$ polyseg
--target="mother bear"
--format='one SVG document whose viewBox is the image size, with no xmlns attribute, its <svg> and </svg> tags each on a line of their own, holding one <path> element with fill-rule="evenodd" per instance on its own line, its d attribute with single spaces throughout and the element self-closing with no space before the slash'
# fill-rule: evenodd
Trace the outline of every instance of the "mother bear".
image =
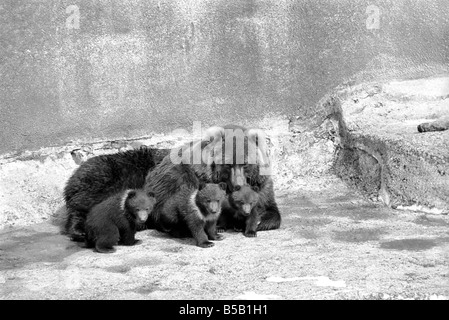
<svg viewBox="0 0 449 320">
<path fill-rule="evenodd" d="M 153 211 L 146 223 L 146 227 L 160 229 L 160 207 L 179 190 L 182 185 L 196 186 L 202 183 L 214 183 L 225 182 L 227 186 L 227 194 L 231 193 L 236 185 L 250 185 L 259 187 L 259 201 L 256 209 L 261 218 L 261 222 L 258 226 L 257 231 L 276 229 L 280 227 L 281 221 L 281 216 L 276 203 L 264 133 L 259 129 L 248 129 L 235 125 L 228 125 L 223 127 L 212 127 L 206 130 L 205 137 L 201 140 L 190 142 L 179 148 L 172 149 L 170 153 L 162 161 L 148 173 L 145 183 L 146 192 L 153 192 L 157 201 Z M 177 175 L 177 172 L 184 172 L 183 167 L 194 174 Z"/>
</svg>

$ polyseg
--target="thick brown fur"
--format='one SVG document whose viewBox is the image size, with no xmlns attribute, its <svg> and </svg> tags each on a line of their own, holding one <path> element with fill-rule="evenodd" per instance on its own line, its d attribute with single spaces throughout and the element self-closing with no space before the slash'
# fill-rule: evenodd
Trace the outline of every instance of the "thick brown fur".
<svg viewBox="0 0 449 320">
<path fill-rule="evenodd" d="M 225 182 L 227 186 L 227 193 L 232 193 L 235 185 L 243 185 L 258 186 L 259 190 L 259 213 L 261 220 L 257 230 L 268 230 L 280 228 L 281 216 L 276 203 L 271 176 L 260 174 L 260 169 L 268 166 L 266 160 L 267 150 L 263 143 L 258 141 L 259 130 L 245 128 L 240 126 L 230 125 L 223 127 L 212 127 L 207 130 L 205 139 L 192 142 L 184 146 L 184 151 L 189 150 L 190 158 L 187 164 L 174 164 L 170 155 L 166 156 L 164 160 L 149 173 L 146 180 L 145 190 L 154 192 L 159 203 L 163 204 L 168 199 L 174 195 L 181 186 L 185 185 L 189 188 L 198 188 L 200 183 L 214 183 Z M 238 130 L 245 133 L 244 146 L 244 156 L 243 163 L 239 163 L 235 152 L 238 148 L 233 147 L 234 153 L 226 152 L 226 138 L 231 145 L 237 142 L 229 142 L 233 137 L 229 137 L 227 129 Z M 257 156 L 260 164 L 248 164 L 248 148 L 249 144 L 260 145 Z M 148 220 L 148 228 L 158 227 L 158 218 L 157 213 L 153 219 Z M 202 155 L 200 163 L 194 163 L 192 156 L 195 152 Z M 179 150 L 175 149 L 172 153 L 179 154 Z M 221 144 L 221 148 L 215 148 Z M 173 166 L 182 166 L 176 168 Z"/>
<path fill-rule="evenodd" d="M 221 211 L 221 205 L 226 196 L 226 184 L 204 184 L 199 182 L 191 168 L 187 165 L 173 165 L 168 162 L 161 166 L 164 168 L 163 172 L 156 171 L 148 176 L 155 177 L 148 180 L 147 189 L 150 192 L 154 192 L 158 200 L 155 206 L 148 224 L 149 227 L 154 227 L 159 230 L 170 234 L 175 237 L 194 237 L 197 246 L 205 248 L 215 245 L 210 240 L 221 240 L 223 237 L 216 232 L 216 224 Z M 166 197 L 168 189 L 170 191 L 171 197 Z"/>
<path fill-rule="evenodd" d="M 266 169 L 270 166 L 267 162 L 268 156 L 268 151 L 264 142 L 257 140 L 263 137 L 261 130 L 255 129 L 247 129 L 241 126 L 231 125 L 227 125 L 222 128 L 209 128 L 209 136 L 216 138 L 221 136 L 222 140 L 222 149 L 226 151 L 221 155 L 223 165 L 215 165 L 215 173 L 216 181 L 223 181 L 228 183 L 228 193 L 231 193 L 236 185 L 244 185 L 255 186 L 259 188 L 259 202 L 257 208 L 261 221 L 257 228 L 258 231 L 277 229 L 281 226 L 281 216 L 275 200 L 275 196 L 272 179 L 271 175 L 264 175 L 260 173 L 262 169 Z M 245 136 L 244 143 L 244 163 L 240 165 L 235 152 L 238 148 L 236 140 L 233 143 L 233 154 L 227 153 L 225 148 L 227 135 L 229 131 L 226 129 L 238 130 L 242 130 Z M 257 145 L 259 151 L 257 155 L 258 164 L 250 163 L 248 158 L 249 148 L 250 144 Z M 231 162 L 231 164 L 226 164 L 226 162 Z"/>
<path fill-rule="evenodd" d="M 260 222 L 257 228 L 258 231 L 277 229 L 280 227 L 281 221 L 281 217 L 275 198 L 272 178 L 268 175 L 261 175 L 258 173 L 260 168 L 255 165 L 246 165 L 244 170 L 248 185 L 259 188 L 258 194 L 259 198 L 257 209 L 259 212 L 260 218 Z"/>
<path fill-rule="evenodd" d="M 251 187 L 247 185 L 243 186 L 235 186 L 233 193 L 228 196 L 226 201 L 223 203 L 222 210 L 217 226 L 218 232 L 223 232 L 229 229 L 233 229 L 236 231 L 243 231 L 244 235 L 248 237 L 256 237 L 257 233 L 257 228 L 260 222 L 261 216 L 260 217 L 261 210 L 258 208 L 259 204 L 259 193 L 258 195 L 259 188 L 256 186 Z"/>
<path fill-rule="evenodd" d="M 85 241 L 86 247 L 94 247 L 98 253 L 110 253 L 115 251 L 114 246 L 118 244 L 130 246 L 138 243 L 135 239 L 136 227 L 137 223 L 144 223 L 147 219 L 150 212 L 152 211 L 155 201 L 154 197 L 150 197 L 142 190 L 128 190 L 117 193 L 93 207 L 88 214 L 85 224 L 86 234 Z"/>
<path fill-rule="evenodd" d="M 79 166 L 68 180 L 64 190 L 64 196 L 67 212 L 67 217 L 64 227 L 63 233 L 67 234 L 73 241 L 84 241 L 85 235 L 84 225 L 87 213 L 91 210 L 93 206 L 100 203 L 121 190 L 143 188 L 146 176 L 150 170 L 164 158 L 170 151 L 166 149 L 153 149 L 145 147 L 118 153 L 98 156 L 90 158 Z"/>
</svg>

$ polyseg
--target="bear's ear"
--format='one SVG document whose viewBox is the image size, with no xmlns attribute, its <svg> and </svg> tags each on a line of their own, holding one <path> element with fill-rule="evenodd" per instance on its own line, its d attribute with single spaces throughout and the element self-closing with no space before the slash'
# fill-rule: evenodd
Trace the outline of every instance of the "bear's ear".
<svg viewBox="0 0 449 320">
<path fill-rule="evenodd" d="M 201 190 L 205 188 L 206 187 L 206 183 L 202 181 L 199 182 L 198 190 Z"/>
<path fill-rule="evenodd" d="M 155 196 L 154 192 L 150 191 L 147 193 L 148 198 L 149 197 L 154 198 Z"/>
<path fill-rule="evenodd" d="M 130 199 L 135 197 L 137 193 L 136 190 L 129 190 L 127 193 L 127 198 Z"/>
<path fill-rule="evenodd" d="M 252 186 L 252 190 L 256 192 L 259 192 L 260 190 L 258 186 Z"/>
<path fill-rule="evenodd" d="M 225 191 L 226 191 L 227 187 L 227 184 L 223 182 L 221 182 L 218 184 L 221 189 Z"/>
<path fill-rule="evenodd" d="M 239 191 L 241 188 L 241 186 L 239 185 L 235 185 L 234 187 L 234 191 Z"/>
</svg>

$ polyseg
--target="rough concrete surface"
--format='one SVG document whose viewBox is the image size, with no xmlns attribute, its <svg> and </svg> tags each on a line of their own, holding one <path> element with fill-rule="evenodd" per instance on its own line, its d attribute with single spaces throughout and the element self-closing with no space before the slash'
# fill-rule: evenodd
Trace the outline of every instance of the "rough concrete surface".
<svg viewBox="0 0 449 320">
<path fill-rule="evenodd" d="M 449 61 L 449 2 L 442 0 L 365 0 L 325 1 L 283 0 L 81 0 L 65 1 L 9 0 L 0 2 L 0 61 L 1 82 L 0 153 L 59 145 L 73 139 L 133 137 L 154 132 L 167 132 L 176 128 L 189 127 L 193 121 L 201 121 L 210 125 L 240 121 L 246 119 L 258 121 L 269 111 L 280 114 L 313 113 L 315 103 L 326 93 L 349 77 L 370 67 L 376 77 L 387 72 L 402 76 L 404 66 L 414 68 L 423 64 L 427 73 L 433 64 L 447 66 Z M 361 79 L 371 78 L 365 73 Z"/>
<path fill-rule="evenodd" d="M 449 118 L 449 78 L 447 74 L 435 77 L 402 81 L 394 81 L 383 83 L 368 83 L 342 89 L 336 94 L 341 102 L 340 127 L 341 148 L 336 158 L 336 171 L 346 181 L 364 191 L 369 197 L 381 199 L 388 206 L 409 205 L 421 205 L 437 209 L 442 213 L 449 213 L 449 131 L 425 132 L 418 132 L 418 124 Z"/>
<path fill-rule="evenodd" d="M 131 247 L 118 247 L 116 253 L 104 255 L 80 247 L 60 234 L 58 228 L 50 223 L 51 215 L 58 215 L 62 203 L 62 190 L 67 179 L 80 162 L 90 156 L 131 148 L 143 144 L 163 148 L 183 143 L 189 136 L 159 135 L 126 141 L 95 141 L 89 144 L 74 142 L 65 146 L 5 155 L 0 158 L 0 207 L 1 211 L 0 230 L 0 299 L 449 299 L 449 216 L 426 214 L 422 212 L 397 211 L 366 199 L 364 190 L 351 188 L 332 173 L 338 151 L 345 142 L 333 112 L 325 106 L 317 106 L 315 118 L 290 120 L 285 117 L 266 118 L 257 125 L 267 133 L 273 168 L 275 191 L 283 218 L 282 229 L 257 233 L 257 238 L 246 238 L 240 233 L 230 232 L 212 248 L 204 249 L 195 246 L 192 239 L 174 239 L 154 230 L 145 230 L 136 235 L 144 243 Z M 362 160 L 365 165 L 364 178 L 372 176 L 373 182 L 379 181 L 376 175 L 377 161 L 370 155 Z"/>
<path fill-rule="evenodd" d="M 194 246 L 193 239 L 175 239 L 154 230 L 146 230 L 138 233 L 137 238 L 143 240 L 142 244 L 131 247 L 118 247 L 114 254 L 101 254 L 80 247 L 58 233 L 58 228 L 48 223 L 43 223 L 21 228 L 6 229 L 0 233 L 0 299 L 449 299 L 449 217 L 396 211 L 367 202 L 348 189 L 336 177 L 325 176 L 304 182 L 310 189 L 278 193 L 278 199 L 283 218 L 282 228 L 278 230 L 259 232 L 257 238 L 246 238 L 241 233 L 229 232 L 224 240 L 216 243 L 214 247 L 205 249 Z"/>
</svg>

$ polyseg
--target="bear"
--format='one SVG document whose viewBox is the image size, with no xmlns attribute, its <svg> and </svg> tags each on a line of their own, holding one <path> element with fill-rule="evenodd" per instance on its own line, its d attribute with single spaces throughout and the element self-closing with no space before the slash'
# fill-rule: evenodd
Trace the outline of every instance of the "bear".
<svg viewBox="0 0 449 320">
<path fill-rule="evenodd" d="M 200 185 L 199 189 L 194 189 L 182 186 L 177 193 L 162 205 L 161 210 L 159 214 L 161 227 L 162 231 L 167 232 L 172 236 L 177 237 L 193 237 L 197 246 L 204 248 L 213 247 L 214 243 L 208 240 L 218 241 L 223 239 L 223 236 L 218 234 L 216 230 L 216 226 L 221 210 L 221 206 L 226 196 L 225 190 L 226 185 L 223 183 L 219 184 L 208 184 Z"/>
<path fill-rule="evenodd" d="M 244 166 L 243 169 L 246 180 L 249 186 L 258 188 L 258 205 L 253 209 L 257 210 L 260 217 L 260 222 L 257 227 L 257 231 L 273 230 L 280 228 L 281 222 L 281 216 L 275 198 L 273 183 L 271 176 L 259 174 L 260 166 L 250 164 Z"/>
<path fill-rule="evenodd" d="M 226 196 L 226 183 L 221 183 L 217 184 L 200 182 L 193 171 L 188 165 L 178 164 L 172 164 L 168 159 L 164 159 L 165 166 L 162 167 L 165 169 L 160 172 L 155 167 L 156 173 L 151 174 L 154 178 L 148 180 L 146 191 L 154 194 L 158 200 L 150 217 L 147 221 L 148 228 L 154 228 L 160 231 L 168 233 L 172 236 L 177 237 L 194 237 L 197 246 L 204 248 L 212 247 L 214 243 L 208 240 L 222 240 L 223 237 L 216 232 L 216 224 L 221 211 L 221 206 Z M 165 197 L 168 191 L 171 197 Z"/>
<path fill-rule="evenodd" d="M 260 172 L 270 166 L 267 160 L 267 149 L 261 131 L 257 129 L 247 129 L 241 126 L 233 125 L 229 125 L 222 127 L 212 127 L 207 130 L 204 139 L 191 142 L 179 148 L 174 149 L 152 170 L 148 173 L 145 184 L 145 190 L 151 190 L 157 187 L 156 198 L 163 203 L 172 196 L 181 185 L 191 185 L 197 188 L 199 183 L 218 183 L 223 182 L 227 184 L 226 193 L 231 194 L 235 185 L 246 185 L 259 187 L 259 200 L 257 208 L 261 221 L 257 227 L 257 231 L 279 229 L 281 222 L 281 216 L 275 198 L 272 177 L 264 172 Z M 177 163 L 190 169 L 188 174 L 177 175 L 173 167 Z M 159 178 L 170 172 L 171 177 L 168 184 Z M 158 222 L 148 219 L 147 228 L 157 227 Z M 182 151 L 182 156 L 187 155 L 180 160 L 180 151 Z M 195 156 L 201 159 L 195 163 Z"/>
<path fill-rule="evenodd" d="M 76 169 L 67 182 L 63 192 L 66 208 L 66 218 L 63 227 L 62 233 L 67 235 L 74 241 L 84 242 L 85 238 L 85 230 L 84 225 L 87 213 L 91 210 L 93 206 L 100 203 L 121 190 L 130 189 L 138 189 L 143 188 L 145 182 L 145 178 L 149 171 L 156 165 L 161 162 L 164 157 L 169 154 L 169 149 L 154 149 L 143 146 L 138 149 L 93 157 L 84 162 Z"/>
<path fill-rule="evenodd" d="M 146 221 L 156 202 L 152 194 L 148 195 L 144 190 L 129 189 L 118 193 L 108 198 L 102 202 L 92 207 L 87 216 L 85 224 L 86 235 L 85 238 L 85 245 L 88 249 L 94 247 L 97 252 L 102 253 L 110 253 L 115 252 L 114 245 L 119 244 L 129 246 L 139 243 L 140 241 L 135 240 L 136 227 L 137 223 L 143 223 Z"/>
<path fill-rule="evenodd" d="M 222 147 L 225 148 L 226 139 L 230 140 L 239 135 L 243 131 L 244 140 L 243 151 L 243 161 L 237 157 L 237 151 L 239 147 L 236 140 L 233 145 L 232 164 L 230 169 L 228 165 L 221 166 L 221 176 L 224 172 L 225 177 L 231 173 L 231 185 L 236 186 L 247 185 L 258 188 L 259 201 L 255 209 L 259 211 L 256 216 L 260 216 L 260 222 L 257 227 L 258 231 L 278 229 L 281 223 L 281 215 L 275 200 L 275 196 L 271 174 L 269 167 L 268 149 L 264 138 L 264 133 L 259 129 L 247 129 L 243 127 L 234 125 L 227 125 L 222 128 L 210 129 L 215 136 L 218 130 L 224 138 Z M 229 159 L 231 155 L 225 153 L 225 158 Z"/>
<path fill-rule="evenodd" d="M 217 231 L 220 233 L 232 228 L 236 231 L 243 231 L 243 234 L 247 237 L 257 237 L 257 228 L 261 220 L 260 210 L 254 210 L 259 204 L 259 188 L 256 186 L 251 187 L 247 185 L 241 186 L 238 185 L 234 187 L 234 192 L 228 196 L 226 201 L 222 204 L 222 211 L 217 224 Z"/>
</svg>

